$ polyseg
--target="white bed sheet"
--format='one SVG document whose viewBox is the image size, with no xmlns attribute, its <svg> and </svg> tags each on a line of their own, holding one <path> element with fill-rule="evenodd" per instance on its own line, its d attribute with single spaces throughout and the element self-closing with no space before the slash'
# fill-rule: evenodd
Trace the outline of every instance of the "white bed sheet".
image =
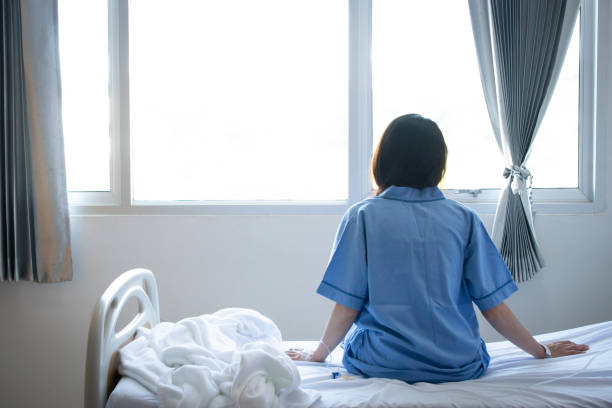
<svg viewBox="0 0 612 408">
<path fill-rule="evenodd" d="M 568 339 L 576 342 L 589 344 L 590 350 L 585 354 L 545 360 L 534 359 L 508 342 L 496 342 L 487 344 L 491 359 L 491 364 L 485 376 L 477 380 L 440 384 L 429 384 L 425 383 L 409 384 L 397 380 L 364 378 L 351 375 L 334 363 L 341 363 L 342 351 L 339 347 L 334 352 L 331 365 L 304 363 L 299 364 L 303 388 L 319 390 L 323 397 L 312 408 L 395 407 L 561 407 L 612 407 L 612 321 L 536 336 L 541 343 Z M 122 378 L 109 399 L 107 408 L 151 408 L 157 406 L 155 395 L 133 380 Z M 317 342 L 302 341 L 298 342 L 284 342 L 287 347 L 312 348 Z M 334 371 L 341 373 L 337 379 L 331 378 Z"/>
<path fill-rule="evenodd" d="M 109 397 L 105 408 L 158 408 L 159 406 L 157 395 L 150 391 L 134 379 L 127 377 L 122 377 Z"/>
</svg>

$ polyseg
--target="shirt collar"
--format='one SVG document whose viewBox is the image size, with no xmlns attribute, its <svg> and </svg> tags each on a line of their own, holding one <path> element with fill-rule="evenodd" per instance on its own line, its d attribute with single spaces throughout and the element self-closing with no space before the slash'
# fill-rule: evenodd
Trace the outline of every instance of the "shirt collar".
<svg viewBox="0 0 612 408">
<path fill-rule="evenodd" d="M 401 187 L 392 185 L 383 191 L 379 196 L 380 197 L 387 199 L 397 200 L 411 202 L 422 202 L 442 200 L 445 199 L 443 194 L 438 187 L 427 187 L 420 189 L 409 187 Z"/>
</svg>

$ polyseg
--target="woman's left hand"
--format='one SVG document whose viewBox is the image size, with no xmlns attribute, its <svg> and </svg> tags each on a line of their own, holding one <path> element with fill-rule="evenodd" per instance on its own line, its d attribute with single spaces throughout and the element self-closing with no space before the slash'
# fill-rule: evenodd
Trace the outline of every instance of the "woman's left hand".
<svg viewBox="0 0 612 408">
<path fill-rule="evenodd" d="M 304 351 L 302 348 L 292 348 L 290 349 L 285 351 L 285 352 L 292 360 L 297 361 L 311 361 L 312 353 Z"/>
</svg>

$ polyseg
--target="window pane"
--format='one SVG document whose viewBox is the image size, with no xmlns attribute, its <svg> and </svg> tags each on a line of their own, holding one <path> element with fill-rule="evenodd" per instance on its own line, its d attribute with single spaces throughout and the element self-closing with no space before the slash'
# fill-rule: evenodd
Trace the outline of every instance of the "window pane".
<svg viewBox="0 0 612 408">
<path fill-rule="evenodd" d="M 539 187 L 578 188 L 578 171 L 579 93 L 579 22 L 575 26 L 563 66 L 556 86 L 549 105 L 532 146 L 532 151 L 526 165 L 533 175 L 533 187 Z"/>
<path fill-rule="evenodd" d="M 348 11 L 346 1 L 227 0 L 221 1 L 175 0 L 170 8 L 166 0 L 130 0 L 130 98 L 134 191 L 135 200 L 339 200 L 348 198 Z"/>
<path fill-rule="evenodd" d="M 467 1 L 447 0 L 377 0 L 373 5 L 373 86 L 374 144 L 378 143 L 381 134 L 392 119 L 405 113 L 419 113 L 436 121 L 444 134 L 449 151 L 446 176 L 442 182 L 442 188 L 499 188 L 505 182 L 502 176 L 504 164 L 494 139 L 483 94 Z M 567 82 L 568 75 L 562 75 L 558 91 L 550 105 L 548 122 L 543 124 L 538 137 L 544 146 L 535 145 L 529 165 L 534 175 L 534 184 L 539 187 L 560 187 L 577 179 L 577 166 L 550 159 L 550 154 L 557 158 L 554 152 L 563 152 L 564 157 L 572 156 L 575 164 L 577 160 L 577 129 L 571 117 L 577 118 L 577 82 Z M 571 50 L 567 58 L 577 65 L 578 57 Z M 565 129 L 564 137 L 558 137 L 557 129 Z M 535 153 L 539 150 L 549 151 L 541 156 Z M 545 132 L 554 140 L 546 142 Z M 555 149 L 550 149 L 550 143 L 555 143 Z M 562 106 L 555 109 L 554 103 Z"/>
<path fill-rule="evenodd" d="M 110 139 L 109 134 L 108 55 L 108 37 L 107 6 L 106 1 L 59 0 L 58 7 L 63 123 L 68 191 L 110 191 Z"/>
</svg>

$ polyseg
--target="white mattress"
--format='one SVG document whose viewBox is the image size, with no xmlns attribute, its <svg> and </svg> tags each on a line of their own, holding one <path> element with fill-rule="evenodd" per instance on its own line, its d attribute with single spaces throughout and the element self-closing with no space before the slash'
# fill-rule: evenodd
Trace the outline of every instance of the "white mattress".
<svg viewBox="0 0 612 408">
<path fill-rule="evenodd" d="M 339 366 L 308 363 L 299 364 L 303 387 L 320 391 L 322 399 L 312 408 L 370 407 L 545 407 L 612 407 L 612 321 L 536 336 L 540 343 L 566 339 L 590 345 L 590 350 L 585 354 L 538 361 L 507 342 L 488 343 L 487 347 L 491 356 L 491 364 L 485 376 L 480 379 L 454 383 L 436 384 L 418 383 L 413 385 L 395 380 L 366 378 L 350 375 Z M 122 378 L 110 397 L 106 408 L 148 408 L 157 407 L 156 396 L 138 383 L 128 378 Z M 285 342 L 288 347 L 312 348 L 315 342 L 302 341 L 298 342 Z M 341 363 L 342 351 L 339 347 L 332 357 L 332 363 Z M 334 371 L 341 372 L 337 379 L 331 378 Z"/>
</svg>

